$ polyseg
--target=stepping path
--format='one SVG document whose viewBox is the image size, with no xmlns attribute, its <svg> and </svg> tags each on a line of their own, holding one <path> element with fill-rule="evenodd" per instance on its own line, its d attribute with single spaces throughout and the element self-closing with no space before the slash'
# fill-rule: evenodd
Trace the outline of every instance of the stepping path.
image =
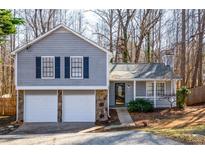
<svg viewBox="0 0 205 154">
<path fill-rule="evenodd" d="M 120 123 L 122 124 L 120 125 L 127 126 L 134 126 L 135 125 L 127 109 L 128 108 L 121 107 L 123 108 L 116 108 L 116 109 Z"/>
</svg>

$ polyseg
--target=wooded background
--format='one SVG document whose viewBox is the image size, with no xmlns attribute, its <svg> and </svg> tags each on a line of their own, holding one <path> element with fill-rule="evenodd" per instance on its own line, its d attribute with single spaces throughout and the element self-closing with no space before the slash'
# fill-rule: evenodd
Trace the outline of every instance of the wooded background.
<svg viewBox="0 0 205 154">
<path fill-rule="evenodd" d="M 23 19 L 25 23 L 16 27 L 16 34 L 13 34 L 6 37 L 6 43 L 0 45 L 0 96 L 7 94 L 11 95 L 15 95 L 14 78 L 14 57 L 12 57 L 10 53 L 16 48 L 40 36 L 59 24 L 62 23 L 107 49 L 113 54 L 112 62 L 119 63 L 137 63 L 141 62 L 148 63 L 160 63 L 164 54 L 174 54 L 174 71 L 182 77 L 181 85 L 185 85 L 189 88 L 200 86 L 204 84 L 204 42 L 205 20 L 205 10 L 174 10 L 130 9 L 89 10 L 60 10 L 48 9 L 50 10 L 38 9 L 32 10 L 28 10 L 11 10 L 14 17 L 18 17 Z"/>
</svg>

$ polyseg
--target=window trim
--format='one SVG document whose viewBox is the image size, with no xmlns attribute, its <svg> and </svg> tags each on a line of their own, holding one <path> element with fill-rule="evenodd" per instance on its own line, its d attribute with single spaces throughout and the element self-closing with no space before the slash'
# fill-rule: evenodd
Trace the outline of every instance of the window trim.
<svg viewBox="0 0 205 154">
<path fill-rule="evenodd" d="M 55 79 L 55 56 L 41 56 L 41 79 Z M 53 62 L 54 64 L 53 67 L 54 65 L 53 70 L 53 77 L 43 77 L 43 58 L 53 58 Z"/>
<path fill-rule="evenodd" d="M 70 56 L 70 79 L 84 79 L 84 57 L 82 56 Z M 81 58 L 82 60 L 82 77 L 72 77 L 72 58 Z"/>
<path fill-rule="evenodd" d="M 151 81 L 147 82 L 146 83 L 146 97 L 154 97 L 154 93 L 153 96 L 149 96 L 148 93 L 148 84 L 154 83 L 153 84 L 155 83 Z"/>
<path fill-rule="evenodd" d="M 164 83 L 164 96 L 158 96 L 156 91 L 156 98 L 157 97 L 159 97 L 157 98 L 166 96 L 166 82 L 164 81 L 156 81 L 156 89 L 157 91 L 157 84 L 160 83 Z M 152 96 L 148 96 L 148 84 L 150 83 L 154 83 L 154 81 L 147 81 L 146 84 L 146 97 L 154 97 L 154 95 Z"/>
<path fill-rule="evenodd" d="M 166 96 L 166 82 L 156 82 L 156 84 L 159 83 L 163 83 L 164 85 L 164 95 L 160 96 L 157 95 L 157 91 L 156 92 L 156 97 L 162 97 Z M 156 90 L 157 90 L 157 86 L 156 85 Z"/>
</svg>

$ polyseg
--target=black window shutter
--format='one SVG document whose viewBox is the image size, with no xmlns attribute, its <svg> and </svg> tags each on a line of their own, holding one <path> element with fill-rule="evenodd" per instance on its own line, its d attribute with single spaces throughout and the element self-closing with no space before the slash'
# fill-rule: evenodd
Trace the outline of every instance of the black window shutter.
<svg viewBox="0 0 205 154">
<path fill-rule="evenodd" d="M 89 76 L 89 57 L 83 57 L 83 67 L 84 65 L 83 72 L 83 76 L 86 80 L 86 77 L 88 80 Z"/>
<path fill-rule="evenodd" d="M 55 57 L 55 78 L 60 78 L 60 57 Z"/>
<path fill-rule="evenodd" d="M 65 67 L 64 65 L 65 71 L 65 78 L 70 78 L 70 57 L 65 57 Z"/>
<path fill-rule="evenodd" d="M 41 78 L 41 57 L 36 57 L 36 78 Z"/>
</svg>

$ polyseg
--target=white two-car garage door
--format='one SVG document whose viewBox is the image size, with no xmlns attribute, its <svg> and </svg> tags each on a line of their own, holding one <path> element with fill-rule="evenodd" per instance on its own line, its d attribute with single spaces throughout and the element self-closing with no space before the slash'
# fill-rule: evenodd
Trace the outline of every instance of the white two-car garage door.
<svg viewBox="0 0 205 154">
<path fill-rule="evenodd" d="M 41 91 L 37 90 L 39 91 L 25 91 L 25 97 L 24 116 L 24 121 L 27 122 L 57 122 L 57 91 Z"/>
<path fill-rule="evenodd" d="M 95 100 L 95 91 L 74 91 L 66 90 L 68 91 L 63 91 L 63 109 L 62 107 L 63 115 L 62 113 L 63 117 L 62 118 L 63 122 L 95 122 Z"/>
</svg>

